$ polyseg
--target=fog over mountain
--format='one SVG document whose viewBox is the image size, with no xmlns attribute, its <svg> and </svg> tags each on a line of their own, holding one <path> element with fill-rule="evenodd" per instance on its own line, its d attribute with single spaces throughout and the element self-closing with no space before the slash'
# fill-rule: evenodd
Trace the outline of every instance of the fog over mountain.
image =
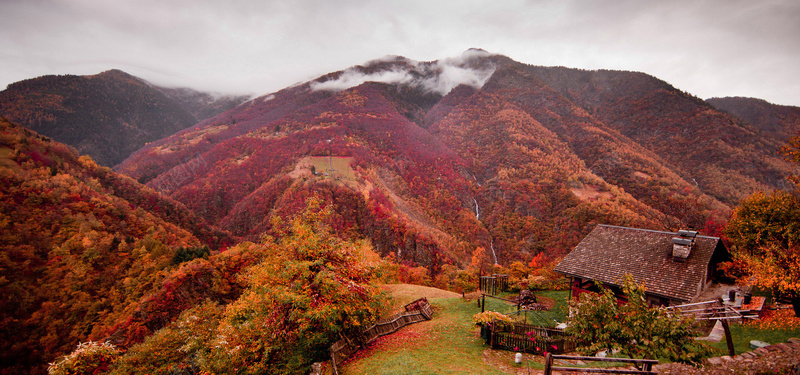
<svg viewBox="0 0 800 375">
<path fill-rule="evenodd" d="M 741 1 L 733 0 L 648 2 L 607 0 L 467 1 L 375 1 L 371 2 L 302 0 L 289 2 L 259 1 L 216 2 L 156 1 L 41 0 L 0 2 L 0 13 L 6 17 L 0 28 L 1 88 L 10 83 L 47 74 L 87 75 L 116 68 L 164 86 L 192 87 L 200 91 L 218 91 L 230 94 L 258 94 L 272 91 L 383 55 L 402 55 L 418 61 L 430 61 L 456 55 L 470 47 L 479 47 L 529 64 L 587 69 L 608 69 L 647 72 L 701 98 L 735 96 L 758 97 L 777 104 L 800 106 L 800 75 L 795 66 L 800 57 L 800 47 L 795 36 L 800 34 L 800 3 L 790 0 Z"/>
</svg>

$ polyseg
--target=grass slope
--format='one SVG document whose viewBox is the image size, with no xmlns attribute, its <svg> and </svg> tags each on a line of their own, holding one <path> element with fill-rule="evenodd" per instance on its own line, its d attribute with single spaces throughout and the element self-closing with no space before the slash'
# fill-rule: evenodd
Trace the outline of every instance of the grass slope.
<svg viewBox="0 0 800 375">
<path fill-rule="evenodd" d="M 773 344 L 782 343 L 793 337 L 800 337 L 800 318 L 794 317 L 792 309 L 776 310 L 767 310 L 761 320 L 757 321 L 750 321 L 743 324 L 731 323 L 730 327 L 735 353 L 740 354 L 753 350 L 749 345 L 751 340 L 756 340 Z M 722 355 L 728 353 L 727 344 L 724 338 L 719 343 L 709 343 L 709 345 L 719 350 Z"/>
<path fill-rule="evenodd" d="M 484 356 L 491 356 L 479 335 L 476 327 L 472 322 L 472 316 L 480 311 L 476 301 L 463 299 L 457 294 L 423 286 L 401 284 L 384 286 L 384 290 L 391 295 L 394 309 L 401 308 L 403 304 L 423 296 L 427 297 L 433 306 L 435 313 L 433 320 L 410 325 L 393 334 L 377 339 L 366 348 L 358 352 L 340 368 L 340 374 L 504 374 L 503 367 L 513 372 L 513 353 L 508 352 L 503 364 L 489 358 L 490 363 L 484 360 Z M 486 309 L 503 312 L 515 312 L 515 307 L 496 300 L 487 299 Z M 549 318 L 564 318 L 558 306 L 565 303 L 564 292 L 544 292 L 559 303 Z"/>
<path fill-rule="evenodd" d="M 455 293 L 428 287 L 404 284 L 383 285 L 383 290 L 391 296 L 391 310 L 401 310 L 403 305 L 420 297 L 427 297 L 433 306 L 435 313 L 433 320 L 414 324 L 403 328 L 394 334 L 379 338 L 353 356 L 339 368 L 339 373 L 347 375 L 368 374 L 512 374 L 520 371 L 544 369 L 541 356 L 525 355 L 523 366 L 514 364 L 512 352 L 489 349 L 478 335 L 478 330 L 472 323 L 472 316 L 481 310 L 475 299 L 468 300 Z M 745 324 L 730 324 L 737 355 L 750 350 L 749 340 L 762 340 L 773 344 L 786 341 L 789 337 L 800 337 L 800 318 L 794 318 L 788 311 L 772 312 L 761 321 Z M 539 291 L 536 296 L 552 299 L 556 304 L 550 311 L 528 314 L 527 323 L 551 326 L 566 319 L 568 291 Z M 486 298 L 486 310 L 496 311 L 508 314 L 515 312 L 516 307 L 499 300 Z M 718 343 L 708 343 L 719 350 L 716 356 L 728 353 L 724 339 Z M 607 367 L 615 364 L 591 363 L 580 365 L 570 363 L 565 365 L 580 367 Z"/>
</svg>

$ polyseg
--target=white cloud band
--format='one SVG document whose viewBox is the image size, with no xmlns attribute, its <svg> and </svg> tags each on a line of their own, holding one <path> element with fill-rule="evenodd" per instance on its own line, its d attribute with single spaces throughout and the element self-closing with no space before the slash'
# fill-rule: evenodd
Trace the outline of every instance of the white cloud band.
<svg viewBox="0 0 800 375">
<path fill-rule="evenodd" d="M 321 82 L 315 81 L 310 84 L 311 90 L 341 91 L 368 82 L 375 82 L 405 85 L 420 87 L 429 92 L 445 95 L 458 85 L 467 85 L 478 89 L 482 87 L 494 71 L 494 66 L 486 68 L 471 68 L 468 63 L 481 56 L 488 56 L 487 52 L 470 50 L 458 57 L 440 60 L 433 63 L 421 63 L 404 59 L 408 64 L 377 72 L 366 74 L 359 68 L 350 68 L 344 71 L 338 78 Z M 373 61 L 372 63 L 399 61 L 401 57 L 391 57 Z"/>
</svg>

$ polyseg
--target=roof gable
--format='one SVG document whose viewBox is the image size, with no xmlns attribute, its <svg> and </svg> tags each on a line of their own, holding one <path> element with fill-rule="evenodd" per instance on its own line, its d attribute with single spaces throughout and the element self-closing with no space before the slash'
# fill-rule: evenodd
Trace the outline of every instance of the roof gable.
<svg viewBox="0 0 800 375">
<path fill-rule="evenodd" d="M 719 238 L 698 235 L 689 257 L 683 262 L 674 261 L 672 254 L 672 239 L 679 235 L 675 233 L 605 225 L 599 225 L 590 233 L 555 267 L 555 271 L 563 274 L 600 281 L 605 284 L 620 285 L 625 274 L 631 274 L 637 283 L 644 283 L 646 292 L 670 298 L 687 301 L 696 296 L 703 281 L 715 250 L 720 243 Z"/>
</svg>

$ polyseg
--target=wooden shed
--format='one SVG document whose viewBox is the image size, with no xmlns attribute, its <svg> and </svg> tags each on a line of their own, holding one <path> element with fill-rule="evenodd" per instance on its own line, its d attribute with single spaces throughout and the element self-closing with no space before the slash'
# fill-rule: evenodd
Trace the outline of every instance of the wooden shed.
<svg viewBox="0 0 800 375">
<path fill-rule="evenodd" d="M 692 231 L 668 232 L 598 224 L 553 270 L 570 277 L 572 287 L 571 294 L 574 299 L 582 293 L 596 291 L 595 281 L 601 282 L 604 286 L 612 288 L 620 300 L 624 302 L 625 298 L 621 293 L 621 283 L 626 274 L 632 275 L 636 282 L 645 284 L 646 297 L 652 305 L 671 305 L 687 303 L 694 300 L 709 286 L 717 272 L 717 266 L 721 262 L 729 259 L 729 253 L 718 237 L 704 236 Z"/>
</svg>

